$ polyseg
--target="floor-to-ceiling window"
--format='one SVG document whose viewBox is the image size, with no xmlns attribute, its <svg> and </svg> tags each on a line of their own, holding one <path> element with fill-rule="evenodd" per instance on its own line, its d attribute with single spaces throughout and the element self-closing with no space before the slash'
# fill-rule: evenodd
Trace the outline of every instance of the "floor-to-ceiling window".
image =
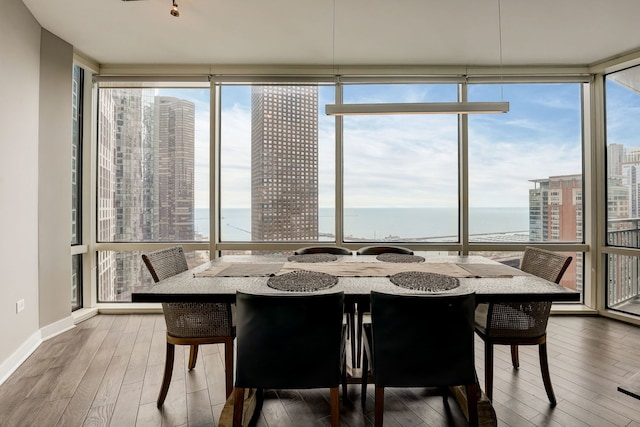
<svg viewBox="0 0 640 427">
<path fill-rule="evenodd" d="M 71 172 L 71 196 L 72 201 L 71 212 L 72 216 L 71 221 L 71 243 L 72 247 L 82 245 L 82 148 L 83 120 L 83 104 L 84 70 L 76 64 L 73 68 L 72 93 L 72 117 Z M 72 267 L 71 302 L 72 310 L 76 310 L 82 307 L 82 293 L 83 275 L 82 264 L 83 253 L 72 254 L 71 263 Z"/>
<path fill-rule="evenodd" d="M 128 301 L 134 287 L 152 280 L 140 261 L 141 250 L 162 245 L 183 244 L 193 265 L 209 259 L 208 249 L 224 253 L 285 252 L 317 242 L 354 246 L 383 242 L 401 243 L 420 250 L 480 253 L 514 265 L 526 244 L 548 245 L 553 251 L 561 246 L 575 258 L 562 284 L 579 290 L 583 287 L 584 213 L 583 82 L 553 83 L 466 84 L 464 78 L 450 82 L 362 82 L 272 83 L 262 78 L 251 84 L 221 78 L 212 84 L 188 85 L 102 81 L 99 86 L 96 221 L 98 301 Z M 326 103 L 423 102 L 455 102 L 463 96 L 470 101 L 510 101 L 509 114 L 460 116 L 456 114 L 347 116 L 337 119 L 324 113 Z"/>
<path fill-rule="evenodd" d="M 453 114 L 411 115 L 384 115 L 356 115 L 343 117 L 343 152 L 344 176 L 343 189 L 344 241 L 352 243 L 365 242 L 401 242 L 405 243 L 430 242 L 459 242 L 458 116 Z M 457 102 L 457 84 L 345 84 L 343 99 L 346 104 L 368 103 Z"/>
<path fill-rule="evenodd" d="M 640 288 L 638 277 L 640 253 L 640 123 L 637 118 L 640 111 L 640 67 L 634 67 L 606 75 L 605 83 L 606 137 L 607 202 L 606 243 L 610 249 L 606 255 L 607 279 L 606 306 L 612 309 L 636 315 L 640 314 Z"/>
<path fill-rule="evenodd" d="M 176 87 L 169 84 L 135 84 L 131 85 L 102 83 L 98 94 L 98 109 L 99 119 L 97 159 L 97 242 L 122 244 L 147 242 L 188 243 L 207 241 L 209 237 L 208 209 L 209 205 L 209 152 L 210 94 L 208 84 L 192 87 Z M 137 250 L 102 250 L 97 253 L 98 302 L 130 301 L 130 293 L 137 286 L 150 283 L 151 277 L 141 262 L 141 252 Z M 192 267 L 209 259 L 207 251 L 187 251 L 187 258 Z"/>
<path fill-rule="evenodd" d="M 511 110 L 505 114 L 477 114 L 468 116 L 469 190 L 469 243 L 476 244 L 584 243 L 584 195 L 585 180 L 583 166 L 582 83 L 573 83 L 497 84 L 470 84 L 468 92 L 469 101 L 509 101 Z M 574 258 L 563 277 L 562 284 L 573 289 L 583 289 L 583 252 L 566 252 Z M 485 251 L 481 254 L 517 266 L 522 252 Z"/>
<path fill-rule="evenodd" d="M 335 129 L 334 120 L 324 114 L 324 104 L 334 103 L 334 87 L 318 85 L 272 84 L 240 85 L 222 84 L 220 88 L 220 217 L 219 242 L 300 242 L 335 241 Z"/>
</svg>

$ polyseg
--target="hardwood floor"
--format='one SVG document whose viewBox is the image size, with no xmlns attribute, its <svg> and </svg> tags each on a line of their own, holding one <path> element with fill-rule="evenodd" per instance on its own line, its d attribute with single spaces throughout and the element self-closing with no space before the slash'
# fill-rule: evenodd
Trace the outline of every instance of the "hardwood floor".
<svg viewBox="0 0 640 427">
<path fill-rule="evenodd" d="M 217 345 L 203 346 L 196 368 L 190 372 L 186 369 L 186 348 L 178 347 L 171 386 L 163 410 L 158 410 L 155 404 L 162 376 L 165 345 L 165 327 L 162 315 L 100 315 L 79 324 L 76 328 L 43 343 L 0 388 L 0 426 L 216 426 L 225 401 L 222 347 Z M 498 346 L 495 352 L 494 406 L 501 426 L 640 426 L 640 400 L 617 391 L 617 386 L 640 369 L 640 328 L 600 317 L 555 316 L 549 320 L 548 341 L 551 376 L 558 403 L 556 408 L 550 409 L 541 379 L 536 347 L 521 347 L 520 370 L 511 369 L 508 347 Z M 386 393 L 385 426 L 450 426 L 467 425 L 453 397 L 445 399 L 429 389 L 388 389 Z M 258 419 L 257 426 L 329 426 L 328 390 L 266 390 L 264 405 Z M 349 385 L 349 402 L 341 407 L 341 426 L 369 426 L 373 420 L 373 387 L 369 386 L 366 408 L 362 410 L 358 385 Z M 484 382 L 482 341 L 476 340 L 476 363 L 481 386 Z"/>
</svg>

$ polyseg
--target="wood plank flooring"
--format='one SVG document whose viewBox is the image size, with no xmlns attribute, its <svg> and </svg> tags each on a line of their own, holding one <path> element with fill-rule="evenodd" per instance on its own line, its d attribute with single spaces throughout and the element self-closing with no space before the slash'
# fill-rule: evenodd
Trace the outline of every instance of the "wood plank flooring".
<svg viewBox="0 0 640 427">
<path fill-rule="evenodd" d="M 162 376 L 165 346 L 165 327 L 162 315 L 99 315 L 79 324 L 73 329 L 43 343 L 0 388 L 0 427 L 23 426 L 216 426 L 225 401 L 224 388 L 224 365 L 221 345 L 202 346 L 196 368 L 190 372 L 186 369 L 187 347 L 177 347 L 174 372 L 167 399 L 161 411 L 155 407 Z M 640 401 L 617 390 L 618 385 L 640 370 L 640 327 L 598 317 L 553 316 L 548 327 L 548 343 L 552 381 L 558 401 L 557 408 L 550 409 L 540 375 L 536 347 L 521 347 L 521 368 L 516 371 L 511 368 L 508 348 L 498 345 L 495 352 L 494 406 L 501 426 L 617 426 L 640 427 Z M 385 426 L 454 426 L 467 425 L 454 399 L 446 398 L 429 389 L 388 389 L 386 393 Z M 329 426 L 328 390 L 266 390 L 264 405 L 258 419 L 257 426 Z M 373 426 L 373 387 L 369 386 L 365 409 L 360 403 L 359 385 L 349 385 L 349 402 L 341 406 L 341 426 Z M 481 385 L 484 381 L 483 342 L 476 339 L 476 363 Z"/>
</svg>

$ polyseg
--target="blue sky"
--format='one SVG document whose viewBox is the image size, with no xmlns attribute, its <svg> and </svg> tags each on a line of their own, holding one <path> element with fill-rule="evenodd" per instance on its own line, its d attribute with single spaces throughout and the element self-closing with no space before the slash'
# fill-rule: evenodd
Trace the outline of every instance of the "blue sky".
<svg viewBox="0 0 640 427">
<path fill-rule="evenodd" d="M 528 191 L 534 185 L 528 180 L 582 173 L 580 84 L 548 84 L 528 85 L 469 85 L 469 101 L 510 101 L 510 111 L 505 114 L 469 116 L 469 148 L 470 206 L 475 207 L 528 207 Z M 344 117 L 345 207 L 456 207 L 458 202 L 457 159 L 457 115 L 452 115 Z M 222 92 L 222 207 L 250 207 L 250 147 L 251 131 L 250 86 L 225 86 Z M 457 90 L 455 85 L 363 85 L 344 87 L 344 102 L 394 102 L 455 101 Z M 196 105 L 196 207 L 208 207 L 209 131 L 209 89 L 189 90 L 175 89 L 172 95 L 191 99 Z M 320 207 L 333 207 L 335 118 L 324 115 L 324 104 L 334 102 L 332 86 L 319 87 L 319 163 Z"/>
</svg>

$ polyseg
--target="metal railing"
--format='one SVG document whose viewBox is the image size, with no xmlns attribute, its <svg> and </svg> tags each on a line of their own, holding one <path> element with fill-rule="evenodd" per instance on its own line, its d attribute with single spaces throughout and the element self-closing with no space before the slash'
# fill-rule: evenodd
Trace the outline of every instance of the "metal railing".
<svg viewBox="0 0 640 427">
<path fill-rule="evenodd" d="M 608 254 L 607 277 L 608 282 L 607 291 L 607 305 L 610 307 L 640 298 L 640 285 L 638 279 L 638 274 L 640 263 L 640 257 L 615 254 Z M 607 242 L 609 246 L 625 247 L 632 248 L 640 248 L 639 244 L 640 240 L 640 218 L 634 218 L 632 219 L 610 220 L 607 235 Z"/>
</svg>

